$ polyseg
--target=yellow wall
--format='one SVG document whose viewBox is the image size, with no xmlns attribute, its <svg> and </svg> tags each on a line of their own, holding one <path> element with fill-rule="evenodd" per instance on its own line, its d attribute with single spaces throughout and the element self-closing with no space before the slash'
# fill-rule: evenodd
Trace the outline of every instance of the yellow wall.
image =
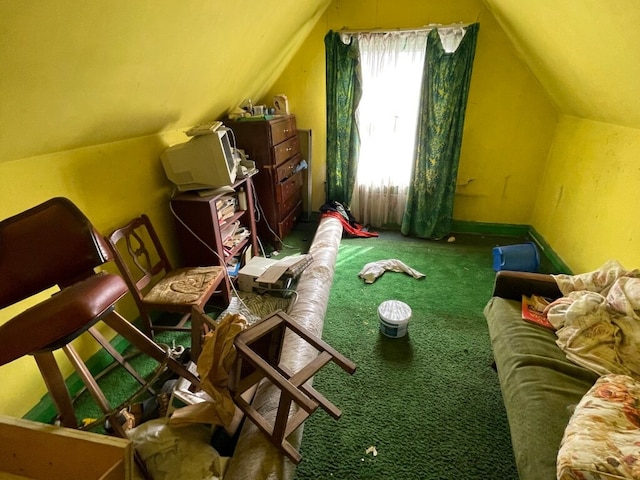
<svg viewBox="0 0 640 480">
<path fill-rule="evenodd" d="M 275 93 L 287 93 L 292 112 L 297 114 L 299 128 L 309 128 L 314 132 L 313 169 L 313 207 L 316 211 L 324 201 L 326 137 L 324 36 L 331 29 L 412 28 L 431 23 L 480 22 L 480 28 L 463 140 L 454 217 L 459 220 L 520 224 L 530 223 L 539 181 L 540 165 L 544 164 L 557 120 L 557 113 L 546 94 L 515 52 L 499 26 L 480 0 L 469 0 L 453 2 L 425 2 L 418 0 L 335 0 L 330 6 L 285 70 L 263 99 L 267 104 Z"/>
<path fill-rule="evenodd" d="M 636 210 L 640 204 L 640 158 L 640 130 L 563 115 L 560 120 L 539 191 L 532 223 L 537 230 L 571 268 L 575 272 L 591 271 L 599 267 L 608 259 L 618 259 L 627 269 L 640 267 L 640 250 L 638 246 L 640 231 Z"/>
<path fill-rule="evenodd" d="M 0 45 L 2 106 L 0 113 L 0 161 L 22 158 L 149 135 L 179 128 L 220 117 L 245 99 L 258 97 L 265 91 L 272 77 L 280 72 L 327 4 L 329 0 L 250 0 L 239 2 L 196 0 L 181 2 L 170 0 L 98 0 L 91 3 L 61 0 L 54 2 L 0 2 L 2 41 Z"/>
</svg>

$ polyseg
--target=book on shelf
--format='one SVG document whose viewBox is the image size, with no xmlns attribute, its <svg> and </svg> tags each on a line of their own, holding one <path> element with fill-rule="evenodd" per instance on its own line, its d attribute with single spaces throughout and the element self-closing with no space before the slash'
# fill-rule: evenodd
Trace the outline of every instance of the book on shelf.
<svg viewBox="0 0 640 480">
<path fill-rule="evenodd" d="M 235 221 L 221 228 L 221 238 L 224 246 L 232 246 L 232 240 L 235 234 L 240 226 L 240 221 Z"/>
<path fill-rule="evenodd" d="M 234 231 L 232 235 L 227 237 L 223 242 L 223 246 L 227 248 L 232 249 L 242 242 L 250 235 L 250 231 L 246 228 L 239 225 L 239 221 L 237 227 Z"/>
<path fill-rule="evenodd" d="M 216 207 L 218 210 L 228 205 L 233 204 L 235 203 L 236 199 L 236 197 L 232 194 L 227 194 L 229 195 L 224 195 L 217 199 L 216 202 Z"/>
<path fill-rule="evenodd" d="M 522 295 L 522 316 L 523 320 L 540 325 L 551 330 L 556 331 L 555 327 L 548 320 L 544 311 L 550 302 L 547 298 L 536 295 L 529 297 L 525 295 Z"/>
<path fill-rule="evenodd" d="M 237 207 L 237 201 L 236 197 L 230 196 L 225 199 L 221 199 L 217 200 L 216 204 L 218 220 L 221 223 L 234 215 L 236 211 Z"/>
<path fill-rule="evenodd" d="M 223 209 L 218 211 L 218 217 L 219 223 L 223 224 L 223 223 L 234 215 L 236 211 L 234 206 L 228 206 Z"/>
</svg>

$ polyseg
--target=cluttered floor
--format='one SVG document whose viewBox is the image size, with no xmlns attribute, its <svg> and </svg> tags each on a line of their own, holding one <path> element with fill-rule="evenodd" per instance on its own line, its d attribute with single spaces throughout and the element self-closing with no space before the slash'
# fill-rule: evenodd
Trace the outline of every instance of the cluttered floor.
<svg viewBox="0 0 640 480">
<path fill-rule="evenodd" d="M 240 430 L 230 431 L 217 427 L 212 434 L 210 428 L 199 425 L 178 431 L 164 428 L 166 424 L 165 415 L 168 408 L 172 408 L 173 400 L 169 394 L 173 389 L 176 379 L 163 374 L 155 378 L 153 383 L 158 393 L 150 396 L 143 391 L 132 403 L 121 405 L 131 429 L 131 438 L 140 450 L 145 451 L 145 461 L 154 471 L 154 478 L 215 478 L 223 473 L 225 458 L 232 456 L 236 434 Z M 295 295 L 272 295 L 266 291 L 262 295 L 237 292 L 225 313 L 241 313 L 253 322 L 278 309 L 287 310 L 295 300 Z M 316 222 L 301 222 L 284 242 L 281 250 L 265 252 L 275 259 L 308 251 L 315 232 Z M 126 400 L 139 386 L 125 373 L 115 370 L 100 380 L 102 387 L 116 405 Z M 166 345 L 169 352 L 186 364 L 189 360 L 188 353 L 189 337 L 187 333 L 164 333 L 157 336 L 157 341 Z M 100 414 L 86 393 L 79 396 L 76 402 L 78 415 L 81 419 L 89 421 Z M 132 360 L 136 369 L 144 375 L 153 377 L 158 364 L 141 356 Z M 468 234 L 451 240 L 461 242 L 486 242 L 489 247 L 495 240 Z M 201 469 L 203 464 L 207 464 L 206 468 L 214 474 L 210 477 L 201 477 L 195 472 L 175 469 Z M 380 232 L 381 236 L 402 242 L 404 237 L 396 232 Z M 193 459 L 202 457 L 204 462 L 174 462 L 176 457 L 186 455 Z M 215 318 L 224 312 L 213 311 L 211 315 Z"/>
<path fill-rule="evenodd" d="M 148 468 L 153 472 L 153 478 L 214 478 L 221 476 L 226 458 L 233 453 L 236 437 L 241 425 L 236 422 L 232 429 L 215 428 L 212 435 L 211 429 L 202 425 L 193 425 L 188 428 L 176 429 L 166 428 L 166 413 L 181 403 L 175 396 L 177 377 L 169 372 L 163 371 L 158 363 L 146 356 L 131 352 L 130 363 L 147 380 L 152 392 L 141 386 L 121 368 L 115 368 L 101 376 L 98 381 L 112 405 L 118 405 L 122 421 L 137 449 L 141 451 Z M 224 311 L 215 305 L 207 309 L 208 315 L 214 319 L 221 318 L 228 313 L 239 313 L 251 324 L 277 310 L 287 312 L 296 300 L 295 288 L 287 292 L 274 291 L 244 292 L 236 287 L 230 305 Z M 269 245 L 261 246 L 269 258 L 275 260 L 306 253 L 313 239 L 317 222 L 300 222 L 292 233 L 284 240 L 280 250 L 275 250 Z M 86 425 L 95 424 L 88 430 L 107 434 L 113 430 L 87 391 L 81 391 L 77 395 L 74 402 L 79 420 Z M 189 351 L 190 337 L 189 332 L 160 332 L 156 337 L 156 341 L 165 347 L 168 353 L 186 366 L 190 363 Z M 202 477 L 199 472 L 189 470 L 201 468 L 203 460 L 214 475 L 210 477 Z M 176 462 L 174 458 L 186 456 L 196 461 L 188 462 Z"/>
</svg>

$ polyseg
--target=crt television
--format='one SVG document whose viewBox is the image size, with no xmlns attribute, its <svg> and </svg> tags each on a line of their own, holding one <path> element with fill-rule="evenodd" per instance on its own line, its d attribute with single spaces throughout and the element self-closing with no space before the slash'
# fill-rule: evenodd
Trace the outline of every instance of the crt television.
<svg viewBox="0 0 640 480">
<path fill-rule="evenodd" d="M 226 127 L 220 127 L 213 132 L 195 136 L 186 142 L 172 146 L 165 150 L 161 156 L 161 161 L 168 179 L 177 186 L 179 191 L 186 191 L 214 189 L 233 184 L 236 179 L 237 157 L 230 141 L 230 129 Z"/>
</svg>

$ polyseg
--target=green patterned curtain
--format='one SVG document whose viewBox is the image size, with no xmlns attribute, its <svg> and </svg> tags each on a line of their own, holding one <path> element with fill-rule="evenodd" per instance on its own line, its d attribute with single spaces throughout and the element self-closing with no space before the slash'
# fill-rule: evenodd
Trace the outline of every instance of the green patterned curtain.
<svg viewBox="0 0 640 480">
<path fill-rule="evenodd" d="M 326 61 L 327 130 L 326 174 L 327 184 L 327 201 L 337 201 L 345 205 L 349 205 L 353 191 L 356 175 L 360 141 L 355 114 L 362 92 L 357 38 L 352 38 L 351 43 L 347 45 L 342 42 L 339 33 L 330 31 L 325 37 Z"/>
<path fill-rule="evenodd" d="M 420 110 L 416 143 L 416 159 L 414 164 L 407 202 L 401 228 L 402 234 L 425 238 L 438 239 L 450 233 L 453 213 L 453 207 L 465 114 L 479 25 L 475 23 L 467 27 L 464 36 L 455 52 L 448 53 L 444 50 L 437 29 L 433 29 L 430 33 L 427 42 Z"/>
</svg>

